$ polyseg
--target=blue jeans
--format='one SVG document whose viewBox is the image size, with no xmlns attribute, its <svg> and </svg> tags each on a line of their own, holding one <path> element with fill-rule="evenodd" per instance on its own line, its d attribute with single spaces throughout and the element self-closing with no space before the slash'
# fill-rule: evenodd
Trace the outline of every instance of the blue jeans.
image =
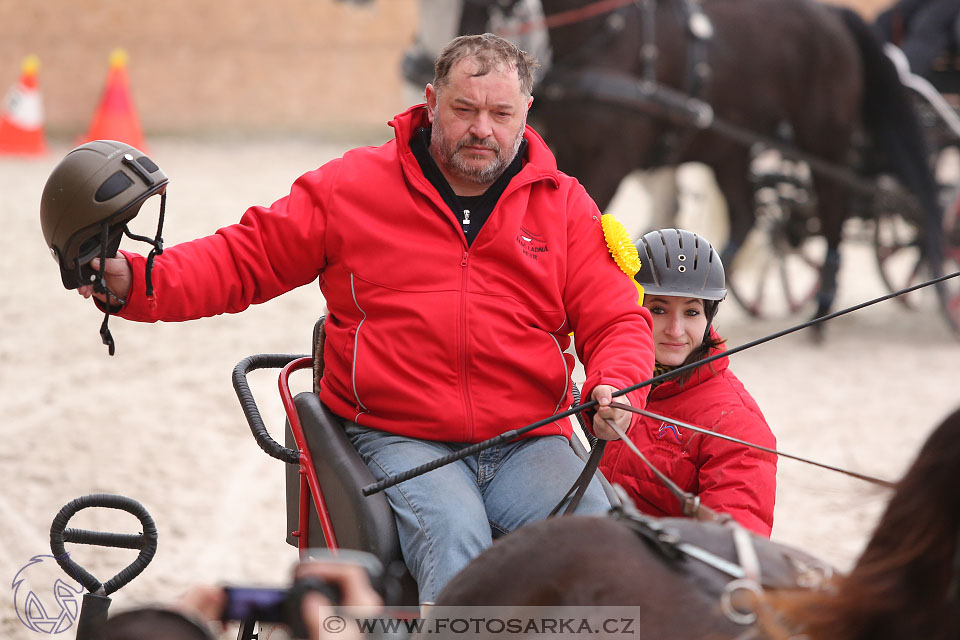
<svg viewBox="0 0 960 640">
<path fill-rule="evenodd" d="M 404 560 L 418 584 L 420 602 L 433 602 L 444 585 L 496 538 L 525 524 L 545 518 L 563 497 L 583 468 L 583 463 L 574 453 L 565 437 L 559 435 L 529 438 L 496 446 L 384 490 L 395 515 Z M 470 445 L 414 439 L 347 423 L 346 433 L 374 475 L 379 480 L 432 461 Z M 576 510 L 578 514 L 597 515 L 606 513 L 611 505 L 595 476 Z"/>
</svg>

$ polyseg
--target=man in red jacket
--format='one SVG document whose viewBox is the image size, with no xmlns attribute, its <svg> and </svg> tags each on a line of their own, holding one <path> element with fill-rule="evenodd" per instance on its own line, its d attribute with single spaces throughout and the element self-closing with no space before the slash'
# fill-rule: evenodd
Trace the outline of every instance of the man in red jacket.
<svg viewBox="0 0 960 640">
<path fill-rule="evenodd" d="M 157 257 L 152 272 L 154 295 L 146 296 L 143 287 L 147 260 L 131 253 L 106 261 L 107 287 L 126 302 L 118 315 L 136 321 L 176 321 L 239 311 L 317 279 L 328 306 L 321 400 L 348 423 L 345 430 L 377 478 L 394 475 L 500 433 L 547 417 L 571 405 L 572 356 L 565 352 L 575 331 L 577 352 L 585 367 L 584 396 L 600 402 L 592 427 L 599 438 L 616 438 L 605 417 L 628 428 L 632 415 L 608 406 L 613 391 L 649 377 L 654 366 L 650 313 L 637 305 L 636 290 L 609 256 L 596 206 L 576 180 L 559 172 L 546 143 L 526 124 L 535 61 L 504 39 L 489 34 L 456 38 L 437 59 L 435 81 L 426 87 L 426 102 L 394 118 L 395 139 L 379 147 L 355 149 L 296 180 L 289 194 L 268 208 L 251 207 L 239 222 L 208 237 L 169 248 Z M 390 488 L 386 492 L 395 513 L 404 557 L 419 586 L 421 602 L 432 602 L 443 585 L 497 536 L 548 515 L 583 468 L 568 444 L 572 426 L 565 418 L 532 432 L 529 437 L 496 447 Z M 577 512 L 602 513 L 610 506 L 595 479 Z M 646 392 L 631 393 L 630 402 L 642 406 Z M 80 294 L 105 299 L 86 285 Z"/>
</svg>

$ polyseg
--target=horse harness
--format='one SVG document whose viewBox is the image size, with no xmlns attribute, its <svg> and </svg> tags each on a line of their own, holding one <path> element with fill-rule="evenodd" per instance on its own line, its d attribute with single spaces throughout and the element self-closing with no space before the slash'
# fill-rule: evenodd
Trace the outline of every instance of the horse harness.
<svg viewBox="0 0 960 640">
<path fill-rule="evenodd" d="M 625 74 L 590 66 L 586 61 L 577 60 L 606 45 L 626 27 L 625 13 L 632 5 L 624 6 L 610 12 L 602 29 L 569 56 L 555 62 L 543 80 L 541 91 L 547 98 L 558 100 L 581 97 L 604 100 L 614 104 L 629 102 L 656 117 L 667 120 L 672 125 L 658 137 L 651 161 L 652 166 L 675 164 L 698 131 L 708 125 L 713 112 L 705 113 L 700 99 L 711 76 L 711 70 L 707 58 L 707 46 L 714 34 L 713 25 L 701 6 L 701 0 L 683 0 L 674 4 L 677 19 L 686 37 L 685 71 L 682 89 L 673 89 L 657 81 L 657 65 L 661 51 L 656 41 L 656 22 L 657 0 L 635 0 L 632 4 L 641 14 L 641 43 L 638 56 L 642 66 L 640 79 Z M 633 93 L 632 99 L 625 96 L 625 83 L 629 78 L 627 93 Z"/>
<path fill-rule="evenodd" d="M 686 49 L 683 92 L 690 98 L 699 100 L 712 74 L 707 58 L 707 45 L 712 38 L 714 31 L 712 23 L 702 8 L 700 0 L 684 0 L 674 5 L 679 23 L 685 25 Z M 642 0 L 640 4 L 643 18 L 641 58 L 644 64 L 642 80 L 656 86 L 656 62 L 659 55 L 659 49 L 656 43 L 656 27 L 655 22 L 656 0 Z M 698 130 L 688 126 L 679 127 L 674 126 L 657 138 L 652 164 L 665 166 L 676 164 Z"/>
<path fill-rule="evenodd" d="M 680 530 L 670 525 L 670 521 L 647 516 L 632 506 L 626 494 L 622 493 L 621 505 L 612 509 L 610 515 L 614 520 L 630 529 L 665 560 L 673 564 L 680 564 L 691 558 L 730 578 L 720 593 L 720 609 L 731 622 L 743 626 L 752 626 L 757 622 L 759 610 L 765 590 L 788 589 L 820 589 L 832 576 L 832 569 L 824 564 L 817 565 L 814 558 L 803 558 L 795 553 L 782 553 L 782 557 L 789 565 L 791 577 L 786 581 L 769 574 L 764 575 L 754 535 L 731 519 L 719 526 L 730 532 L 736 555 L 733 560 L 729 560 L 702 546 L 684 540 Z M 752 627 L 739 636 L 736 640 L 746 640 L 755 636 Z M 748 595 L 746 602 L 741 595 Z"/>
<path fill-rule="evenodd" d="M 735 560 L 729 560 L 703 546 L 684 541 L 678 528 L 683 525 L 670 526 L 669 521 L 645 515 L 635 508 L 625 490 L 618 485 L 613 485 L 620 498 L 619 505 L 611 509 L 611 517 L 632 530 L 667 561 L 678 564 L 688 558 L 697 560 L 729 578 L 720 592 L 720 608 L 727 619 L 738 625 L 750 627 L 735 640 L 748 640 L 755 637 L 754 625 L 757 621 L 765 589 L 818 589 L 823 587 L 832 575 L 832 568 L 811 557 L 801 558 L 798 552 L 786 553 L 785 547 L 779 556 L 788 566 L 787 579 L 769 574 L 764 575 L 754 535 L 727 514 L 719 513 L 701 504 L 699 497 L 684 491 L 650 462 L 615 422 L 607 419 L 607 423 L 628 447 L 681 502 L 683 515 L 687 518 L 712 523 L 731 533 L 735 556 Z M 612 403 L 617 407 L 637 412 L 642 412 L 619 403 Z"/>
</svg>

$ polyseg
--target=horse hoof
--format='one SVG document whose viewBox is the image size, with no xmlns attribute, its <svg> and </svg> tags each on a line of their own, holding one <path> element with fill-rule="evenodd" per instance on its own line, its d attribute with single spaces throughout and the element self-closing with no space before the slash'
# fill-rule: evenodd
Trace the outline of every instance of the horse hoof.
<svg viewBox="0 0 960 640">
<path fill-rule="evenodd" d="M 823 324 L 818 324 L 811 327 L 808 333 L 811 344 L 818 345 L 824 344 L 825 340 L 825 330 Z"/>
</svg>

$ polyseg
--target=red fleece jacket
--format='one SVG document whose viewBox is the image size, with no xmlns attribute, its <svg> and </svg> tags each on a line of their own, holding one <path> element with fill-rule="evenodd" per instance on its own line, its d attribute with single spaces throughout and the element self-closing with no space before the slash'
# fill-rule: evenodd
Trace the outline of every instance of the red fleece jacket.
<svg viewBox="0 0 960 640">
<path fill-rule="evenodd" d="M 703 504 L 715 510 L 729 514 L 740 524 L 768 538 L 772 530 L 776 485 L 776 455 L 665 423 L 644 416 L 631 430 L 630 437 L 651 463 L 686 491 L 699 495 Z M 728 358 L 724 357 L 696 369 L 684 386 L 669 380 L 650 392 L 647 404 L 648 411 L 773 449 L 776 441 L 757 404 L 728 367 Z M 680 502 L 623 442 L 615 441 L 607 444 L 600 467 L 607 479 L 623 486 L 641 511 L 656 516 L 682 516 Z"/>
</svg>

